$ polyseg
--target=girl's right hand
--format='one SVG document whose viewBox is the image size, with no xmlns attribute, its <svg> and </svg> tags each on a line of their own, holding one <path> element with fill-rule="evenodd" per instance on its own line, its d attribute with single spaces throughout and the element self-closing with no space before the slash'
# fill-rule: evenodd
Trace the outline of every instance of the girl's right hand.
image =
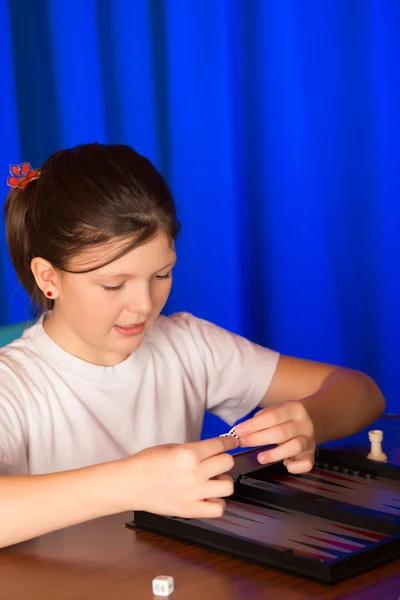
<svg viewBox="0 0 400 600">
<path fill-rule="evenodd" d="M 188 518 L 213 518 L 222 516 L 225 509 L 225 502 L 222 498 L 232 495 L 234 490 L 233 478 L 225 474 L 234 467 L 234 458 L 226 452 L 239 446 L 237 440 L 232 437 L 220 437 L 187 444 L 158 446 L 149 448 L 121 461 L 128 470 L 125 476 L 127 481 L 131 480 L 132 485 L 125 487 L 129 495 L 124 501 L 127 510 L 141 510 L 165 515 Z"/>
</svg>

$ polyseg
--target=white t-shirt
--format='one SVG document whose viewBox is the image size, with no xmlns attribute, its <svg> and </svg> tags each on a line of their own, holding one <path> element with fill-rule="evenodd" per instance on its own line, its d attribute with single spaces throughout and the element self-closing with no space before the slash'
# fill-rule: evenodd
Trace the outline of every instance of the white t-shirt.
<svg viewBox="0 0 400 600">
<path fill-rule="evenodd" d="M 123 458 L 150 446 L 199 440 L 205 411 L 213 412 L 230 424 L 245 416 L 260 403 L 271 382 L 279 357 L 277 352 L 259 346 L 186 312 L 168 317 L 160 316 L 145 337 L 142 344 L 128 359 L 114 367 L 103 367 L 90 364 L 69 354 L 53 342 L 44 330 L 42 320 L 24 332 L 21 338 L 0 349 L 0 474 L 41 474 L 72 469 Z"/>
</svg>

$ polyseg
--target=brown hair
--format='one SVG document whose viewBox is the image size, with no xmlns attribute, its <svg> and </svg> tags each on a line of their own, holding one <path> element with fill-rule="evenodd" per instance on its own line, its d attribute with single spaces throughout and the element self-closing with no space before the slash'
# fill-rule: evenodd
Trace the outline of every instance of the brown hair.
<svg viewBox="0 0 400 600">
<path fill-rule="evenodd" d="M 172 240 L 176 239 L 180 228 L 173 199 L 163 178 L 150 161 L 128 146 L 91 143 L 56 152 L 46 160 L 40 170 L 40 177 L 30 182 L 25 189 L 13 189 L 6 198 L 5 211 L 6 237 L 11 260 L 20 281 L 37 307 L 51 308 L 52 302 L 43 296 L 32 273 L 30 264 L 33 257 L 40 257 L 50 262 L 54 268 L 67 271 L 69 260 L 88 247 L 102 244 L 118 239 L 127 241 L 122 250 L 104 263 L 86 271 L 94 270 L 109 263 L 152 238 L 159 230 L 163 230 Z"/>
</svg>

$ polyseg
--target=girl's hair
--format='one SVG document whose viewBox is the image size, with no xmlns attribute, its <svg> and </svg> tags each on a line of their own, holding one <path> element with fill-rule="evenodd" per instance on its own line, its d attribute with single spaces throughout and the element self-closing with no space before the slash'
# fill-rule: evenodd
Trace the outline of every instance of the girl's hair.
<svg viewBox="0 0 400 600">
<path fill-rule="evenodd" d="M 40 257 L 50 262 L 54 268 L 67 271 L 70 260 L 87 248 L 113 241 L 127 242 L 117 246 L 119 251 L 103 263 L 79 272 L 88 272 L 110 263 L 150 239 L 161 229 L 174 241 L 180 228 L 173 199 L 163 178 L 150 161 L 126 145 L 107 145 L 92 143 L 56 152 L 46 160 L 40 170 L 40 178 L 30 181 L 24 189 L 16 188 L 9 193 L 5 205 L 6 238 L 11 259 L 19 280 L 35 304 L 46 309 L 51 308 L 53 302 L 45 298 L 36 284 L 30 265 L 33 257 Z"/>
</svg>

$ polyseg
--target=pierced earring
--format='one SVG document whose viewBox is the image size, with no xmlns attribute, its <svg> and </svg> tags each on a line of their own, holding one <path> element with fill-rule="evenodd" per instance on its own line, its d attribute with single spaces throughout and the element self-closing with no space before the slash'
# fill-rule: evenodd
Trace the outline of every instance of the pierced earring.
<svg viewBox="0 0 400 600">
<path fill-rule="evenodd" d="M 51 291 L 47 291 L 46 294 L 48 297 L 52 297 L 52 295 L 53 295 Z"/>
</svg>

